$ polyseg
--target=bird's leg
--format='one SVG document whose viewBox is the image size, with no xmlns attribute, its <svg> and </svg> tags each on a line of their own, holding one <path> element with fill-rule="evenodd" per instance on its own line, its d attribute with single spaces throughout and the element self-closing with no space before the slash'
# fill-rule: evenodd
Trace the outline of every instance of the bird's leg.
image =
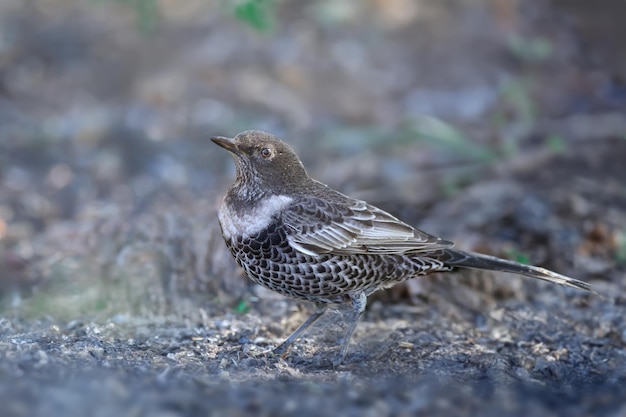
<svg viewBox="0 0 626 417">
<path fill-rule="evenodd" d="M 367 305 L 367 296 L 365 293 L 361 292 L 351 298 L 353 309 L 350 320 L 337 356 L 332 360 L 333 366 L 337 366 L 341 364 L 345 358 L 350 339 Z"/>
<path fill-rule="evenodd" d="M 316 311 L 304 322 L 282 343 L 272 351 L 276 354 L 280 355 L 286 353 L 292 343 L 318 319 L 326 312 L 328 308 L 328 304 L 316 304 Z"/>
</svg>

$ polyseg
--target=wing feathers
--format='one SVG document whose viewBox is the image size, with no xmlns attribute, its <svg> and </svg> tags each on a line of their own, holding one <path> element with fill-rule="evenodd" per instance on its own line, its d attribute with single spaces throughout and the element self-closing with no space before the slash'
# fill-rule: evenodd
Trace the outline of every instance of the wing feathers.
<svg viewBox="0 0 626 417">
<path fill-rule="evenodd" d="M 282 221 L 289 229 L 288 239 L 291 246 L 302 253 L 313 256 L 325 253 L 344 254 L 374 253 L 399 254 L 410 252 L 427 251 L 451 247 L 452 243 L 420 231 L 402 222 L 388 213 L 369 205 L 363 201 L 351 200 L 354 204 L 347 209 L 345 204 L 334 204 L 315 197 L 302 197 L 282 212 Z"/>
</svg>

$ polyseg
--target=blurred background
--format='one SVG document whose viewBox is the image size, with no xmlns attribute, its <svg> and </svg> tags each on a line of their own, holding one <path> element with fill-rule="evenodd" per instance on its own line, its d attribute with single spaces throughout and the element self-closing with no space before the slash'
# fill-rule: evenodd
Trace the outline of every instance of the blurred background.
<svg viewBox="0 0 626 417">
<path fill-rule="evenodd" d="M 81 416 L 274 415 L 431 415 L 624 415 L 626 376 L 626 88 L 626 2 L 619 0 L 143 0 L 0 0 L 0 413 L 4 416 Z M 307 317 L 309 306 L 267 292 L 245 279 L 226 250 L 217 223 L 216 210 L 235 173 L 231 158 L 208 140 L 213 135 L 233 136 L 246 129 L 265 129 L 293 145 L 312 176 L 345 193 L 366 200 L 431 233 L 456 242 L 458 247 L 543 266 L 592 283 L 599 296 L 504 274 L 458 273 L 413 280 L 372 296 L 350 345 L 347 364 L 337 370 L 324 365 L 337 344 L 342 320 L 334 310 L 295 345 L 286 359 L 264 355 Z"/>
<path fill-rule="evenodd" d="M 207 139 L 214 135 L 233 136 L 242 130 L 263 129 L 280 136 L 297 150 L 312 176 L 334 187 L 387 209 L 412 224 L 457 242 L 459 246 L 546 266 L 585 279 L 623 282 L 626 258 L 626 117 L 626 51 L 622 46 L 626 27 L 620 23 L 626 7 L 622 1 L 548 0 L 525 2 L 518 0 L 342 0 L 3 0 L 0 4 L 0 288 L 3 311 L 33 317 L 101 317 L 181 311 L 185 305 L 246 310 L 250 292 L 224 248 L 214 214 L 235 173 L 230 158 Z M 517 284 L 477 284 L 482 293 L 504 297 L 534 297 Z M 418 283 L 387 296 L 396 299 L 428 298 Z"/>
</svg>

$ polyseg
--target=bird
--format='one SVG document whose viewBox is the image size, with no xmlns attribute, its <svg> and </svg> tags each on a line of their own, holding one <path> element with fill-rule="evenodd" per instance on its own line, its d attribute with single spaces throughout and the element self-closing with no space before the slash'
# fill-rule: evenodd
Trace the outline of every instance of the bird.
<svg viewBox="0 0 626 417">
<path fill-rule="evenodd" d="M 298 156 L 289 145 L 271 134 L 258 130 L 249 130 L 238 134 L 233 138 L 218 136 L 210 138 L 215 143 L 231 153 L 235 164 L 235 181 L 226 193 L 218 212 L 218 220 L 225 243 L 237 263 L 251 280 L 270 290 L 289 297 L 314 303 L 315 311 L 272 352 L 285 356 L 295 341 L 333 305 L 351 303 L 351 310 L 337 354 L 332 360 L 332 366 L 338 366 L 344 361 L 350 339 L 367 305 L 367 297 L 376 291 L 419 276 L 463 268 L 509 272 L 591 292 L 590 284 L 549 270 L 487 255 L 454 249 L 452 242 L 427 233 L 400 220 L 391 214 L 364 201 L 347 196 L 310 177 Z"/>
</svg>

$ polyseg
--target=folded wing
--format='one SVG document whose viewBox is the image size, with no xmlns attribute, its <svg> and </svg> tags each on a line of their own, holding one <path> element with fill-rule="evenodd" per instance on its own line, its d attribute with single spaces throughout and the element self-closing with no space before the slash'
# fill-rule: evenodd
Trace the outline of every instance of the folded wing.
<svg viewBox="0 0 626 417">
<path fill-rule="evenodd" d="M 301 197 L 282 212 L 283 223 L 288 229 L 288 239 L 291 246 L 302 253 L 315 256 L 327 253 L 340 254 L 400 254 L 410 252 L 423 252 L 452 247 L 452 243 L 420 231 L 402 222 L 390 214 L 359 200 L 350 200 L 350 204 L 337 204 L 315 197 Z"/>
</svg>

